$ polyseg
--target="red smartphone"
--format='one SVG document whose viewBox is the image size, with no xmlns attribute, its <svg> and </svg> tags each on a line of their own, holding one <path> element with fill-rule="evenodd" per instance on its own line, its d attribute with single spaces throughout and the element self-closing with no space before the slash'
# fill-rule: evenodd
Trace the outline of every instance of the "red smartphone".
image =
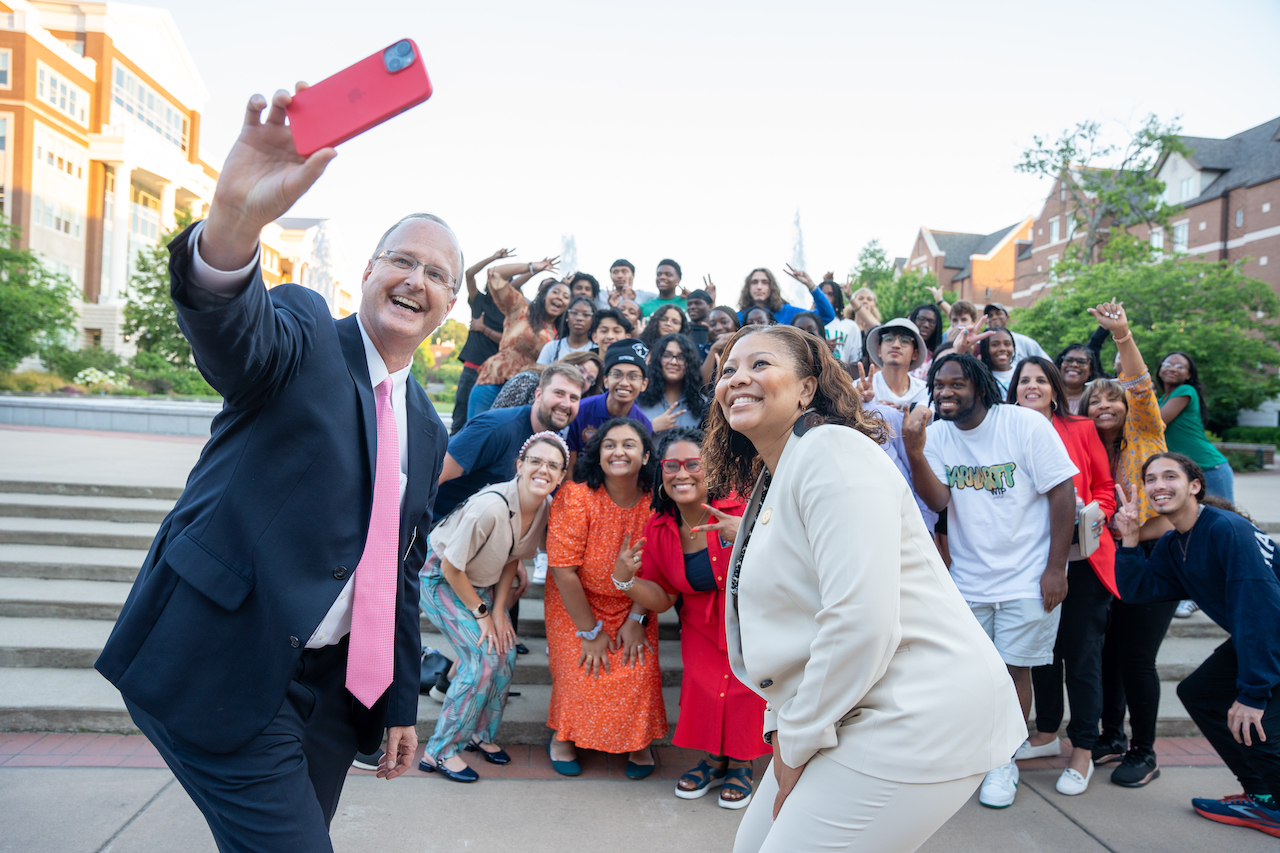
<svg viewBox="0 0 1280 853">
<path fill-rule="evenodd" d="M 298 153 L 305 157 L 322 148 L 335 146 L 427 100 L 432 93 L 432 87 L 416 43 L 406 38 L 296 94 L 286 112 Z"/>
</svg>

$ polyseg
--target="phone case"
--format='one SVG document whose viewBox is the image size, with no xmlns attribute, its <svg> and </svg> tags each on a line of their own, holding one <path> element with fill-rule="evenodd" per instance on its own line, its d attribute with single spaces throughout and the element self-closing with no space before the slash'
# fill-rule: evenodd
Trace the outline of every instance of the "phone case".
<svg viewBox="0 0 1280 853">
<path fill-rule="evenodd" d="M 1077 517 L 1077 542 L 1073 544 L 1069 560 L 1075 560 L 1087 558 L 1096 551 L 1100 543 L 1100 534 L 1094 530 L 1093 524 L 1101 517 L 1101 508 L 1096 500 L 1079 509 Z"/>
<path fill-rule="evenodd" d="M 404 39 L 412 46 L 414 54 L 411 63 L 395 72 L 389 72 L 383 59 L 387 50 L 396 45 L 399 41 L 295 95 L 287 111 L 295 146 L 299 154 L 305 157 L 322 148 L 335 146 L 427 100 L 433 91 L 420 50 L 412 40 Z"/>
</svg>

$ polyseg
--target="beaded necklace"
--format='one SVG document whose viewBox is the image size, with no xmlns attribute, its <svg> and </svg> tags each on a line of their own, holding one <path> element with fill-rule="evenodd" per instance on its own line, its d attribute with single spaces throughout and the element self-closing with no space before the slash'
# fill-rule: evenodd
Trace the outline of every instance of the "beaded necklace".
<svg viewBox="0 0 1280 853">
<path fill-rule="evenodd" d="M 733 597 L 734 608 L 736 613 L 738 606 L 738 591 L 739 577 L 742 564 L 755 524 L 753 519 L 752 527 L 745 532 L 744 539 L 731 575 L 730 590 Z M 764 504 L 771 482 L 771 476 L 767 470 L 764 473 L 764 484 L 761 492 L 760 499 L 757 509 Z"/>
</svg>

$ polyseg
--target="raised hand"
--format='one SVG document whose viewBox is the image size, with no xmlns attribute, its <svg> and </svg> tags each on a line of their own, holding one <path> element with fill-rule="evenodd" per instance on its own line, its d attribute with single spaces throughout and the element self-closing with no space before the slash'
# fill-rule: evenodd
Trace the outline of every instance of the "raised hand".
<svg viewBox="0 0 1280 853">
<path fill-rule="evenodd" d="M 717 300 L 717 294 L 716 287 L 710 275 L 703 275 L 703 288 L 712 298 L 713 305 Z"/>
<path fill-rule="evenodd" d="M 873 378 L 878 371 L 878 367 L 873 364 L 869 373 L 860 361 L 858 364 L 858 378 L 854 381 L 854 385 L 860 394 L 863 405 L 868 404 L 874 401 L 875 397 Z"/>
<path fill-rule="evenodd" d="M 1114 296 L 1112 301 L 1099 304 L 1096 308 L 1085 309 L 1097 320 L 1098 324 L 1111 332 L 1114 337 L 1124 337 L 1128 330 L 1128 319 L 1122 302 L 1116 301 Z"/>
<path fill-rule="evenodd" d="M 941 288 L 937 286 L 926 286 L 926 288 L 934 298 L 935 304 L 938 302 L 943 301 L 943 292 Z"/>
<path fill-rule="evenodd" d="M 557 271 L 559 256 L 552 256 L 532 263 L 533 274 L 549 271 Z"/>
<path fill-rule="evenodd" d="M 917 405 L 904 415 L 902 438 L 905 448 L 910 452 L 923 453 L 926 442 L 926 429 L 933 416 L 932 410 L 927 405 Z"/>
<path fill-rule="evenodd" d="M 1128 496 L 1122 484 L 1117 482 L 1115 487 L 1118 501 L 1117 508 L 1112 520 L 1115 530 L 1122 538 L 1124 547 L 1136 547 L 1138 543 L 1139 532 L 1141 528 L 1139 509 L 1139 502 L 1136 484 L 1131 485 Z"/>
<path fill-rule="evenodd" d="M 674 403 L 664 413 L 652 419 L 652 431 L 655 433 L 663 432 L 674 427 L 679 416 L 685 413 L 688 409 L 682 408 L 676 411 L 681 401 Z"/>
<path fill-rule="evenodd" d="M 702 504 L 702 507 L 710 512 L 715 521 L 702 524 L 691 528 L 691 532 L 717 532 L 722 539 L 727 542 L 734 542 L 741 524 L 741 517 L 727 514 L 707 504 Z"/>
<path fill-rule="evenodd" d="M 200 254 L 214 269 L 235 270 L 252 260 L 262 227 L 282 216 L 316 181 L 336 154 L 334 148 L 322 148 L 305 159 L 297 153 L 290 127 L 285 124 L 286 110 L 293 98 L 286 90 L 279 90 L 272 97 L 265 121 L 261 116 L 268 103 L 262 95 L 253 95 L 248 102 L 242 129 L 223 166 L 201 238 Z M 299 83 L 296 92 L 306 88 L 306 83 Z"/>
<path fill-rule="evenodd" d="M 834 271 L 828 271 L 824 273 L 823 281 L 829 281 L 834 281 L 834 275 L 835 275 Z"/>
<path fill-rule="evenodd" d="M 641 555 L 645 537 L 639 538 L 633 547 L 630 543 L 630 533 L 624 536 L 621 550 L 615 562 L 614 576 L 618 581 L 625 583 L 631 580 L 640 569 L 642 559 Z"/>
<path fill-rule="evenodd" d="M 817 286 L 806 272 L 802 270 L 795 270 L 790 264 L 786 264 L 783 269 L 788 275 L 805 285 L 808 290 L 812 291 Z"/>
<path fill-rule="evenodd" d="M 996 332 L 995 330 L 981 331 L 987 323 L 987 319 L 984 315 L 973 328 L 961 328 L 953 343 L 953 350 L 957 353 L 962 354 L 972 352 L 980 341 L 992 337 Z"/>
<path fill-rule="evenodd" d="M 517 250 L 513 248 L 512 249 L 500 248 L 493 253 L 490 257 L 490 262 L 513 256 Z"/>
</svg>

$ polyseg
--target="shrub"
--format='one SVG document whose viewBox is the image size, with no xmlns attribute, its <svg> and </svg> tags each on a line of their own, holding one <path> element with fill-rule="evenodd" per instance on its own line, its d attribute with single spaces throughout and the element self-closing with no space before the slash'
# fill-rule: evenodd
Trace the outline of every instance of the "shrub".
<svg viewBox="0 0 1280 853">
<path fill-rule="evenodd" d="M 42 393 L 57 392 L 69 384 L 57 374 L 34 371 L 25 371 L 18 373 L 0 373 L 0 390 L 14 391 L 31 393 L 36 392 Z"/>
<path fill-rule="evenodd" d="M 1231 450 L 1222 450 L 1223 454 L 1227 459 L 1233 472 L 1244 473 L 1260 470 L 1262 466 L 1259 458 L 1259 454 L 1255 451 Z"/>
<path fill-rule="evenodd" d="M 89 348 L 74 350 L 61 346 L 48 348 L 41 353 L 41 357 L 48 369 L 69 381 L 85 369 L 93 368 L 105 373 L 109 371 L 121 372 L 125 366 L 124 361 L 113 352 L 99 348 Z"/>
<path fill-rule="evenodd" d="M 1237 426 L 1225 430 L 1224 441 L 1235 442 L 1270 444 L 1280 446 L 1280 427 Z"/>
</svg>

